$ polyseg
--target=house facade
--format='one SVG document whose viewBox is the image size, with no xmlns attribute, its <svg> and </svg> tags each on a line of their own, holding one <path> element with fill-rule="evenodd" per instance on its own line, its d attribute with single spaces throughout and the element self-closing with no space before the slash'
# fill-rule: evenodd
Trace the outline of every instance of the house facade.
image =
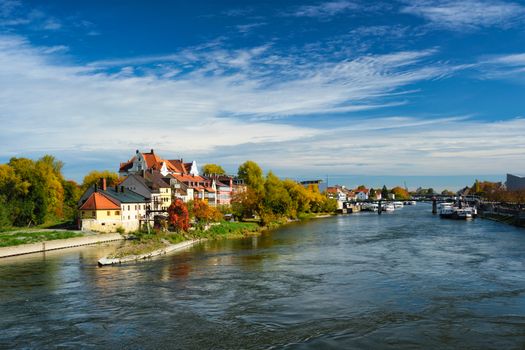
<svg viewBox="0 0 525 350">
<path fill-rule="evenodd" d="M 79 204 L 79 228 L 84 231 L 113 232 L 120 228 L 127 232 L 135 231 L 139 229 L 142 223 L 147 219 L 146 212 L 149 199 L 122 186 L 106 188 L 105 181 L 102 181 L 102 186 L 95 185 L 88 190 Z"/>
</svg>

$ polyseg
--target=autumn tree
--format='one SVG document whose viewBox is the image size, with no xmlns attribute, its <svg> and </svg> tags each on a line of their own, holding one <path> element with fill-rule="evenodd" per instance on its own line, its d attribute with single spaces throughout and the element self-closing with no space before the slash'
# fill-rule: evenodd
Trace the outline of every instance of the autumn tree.
<svg viewBox="0 0 525 350">
<path fill-rule="evenodd" d="M 187 231 L 189 228 L 189 215 L 188 210 L 185 204 L 181 199 L 177 198 L 176 200 L 172 202 L 172 203 L 168 209 L 169 221 L 174 227 L 177 231 Z"/>
<path fill-rule="evenodd" d="M 410 195 L 406 189 L 399 186 L 397 186 L 393 188 L 392 187 L 391 191 L 395 196 L 396 199 L 405 200 L 410 199 Z"/>
<path fill-rule="evenodd" d="M 225 175 L 226 173 L 224 169 L 219 165 L 215 164 L 205 164 L 204 166 L 203 164 L 202 170 L 203 174 L 208 174 Z"/>
<path fill-rule="evenodd" d="M 195 200 L 193 204 L 193 214 L 197 222 L 203 223 L 207 223 L 211 221 L 216 222 L 222 220 L 222 214 L 217 208 L 209 206 L 205 201 L 201 200 Z"/>
<path fill-rule="evenodd" d="M 119 180 L 119 175 L 116 173 L 108 170 L 100 171 L 94 170 L 89 173 L 84 177 L 83 182 L 81 187 L 83 192 L 93 185 L 98 183 L 101 178 L 105 178 L 107 186 L 113 186 L 118 184 Z"/>
</svg>

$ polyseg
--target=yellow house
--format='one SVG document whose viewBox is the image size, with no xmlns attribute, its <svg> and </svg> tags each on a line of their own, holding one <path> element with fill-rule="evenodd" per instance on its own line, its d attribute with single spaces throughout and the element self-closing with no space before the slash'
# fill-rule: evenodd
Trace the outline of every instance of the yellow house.
<svg viewBox="0 0 525 350">
<path fill-rule="evenodd" d="M 104 232 L 113 232 L 122 225 L 121 214 L 121 209 L 120 204 L 117 203 L 101 193 L 97 192 L 93 192 L 79 209 L 79 213 L 81 222 L 81 230 L 90 230 Z"/>
</svg>

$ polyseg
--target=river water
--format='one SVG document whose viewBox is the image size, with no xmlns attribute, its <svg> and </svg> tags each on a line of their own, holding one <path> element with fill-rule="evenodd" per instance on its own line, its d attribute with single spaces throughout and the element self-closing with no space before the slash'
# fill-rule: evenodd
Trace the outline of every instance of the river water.
<svg viewBox="0 0 525 350">
<path fill-rule="evenodd" d="M 431 215 L 429 205 L 420 204 L 380 215 L 365 213 L 316 220 L 290 225 L 256 238 L 207 242 L 180 253 L 145 262 L 102 268 L 96 266 L 97 259 L 114 249 L 112 245 L 59 251 L 41 255 L 4 259 L 0 261 L 0 348 L 90 348 L 221 349 L 440 348 L 466 348 L 521 349 L 525 347 L 525 230 L 481 219 L 467 222 L 441 219 Z"/>
</svg>

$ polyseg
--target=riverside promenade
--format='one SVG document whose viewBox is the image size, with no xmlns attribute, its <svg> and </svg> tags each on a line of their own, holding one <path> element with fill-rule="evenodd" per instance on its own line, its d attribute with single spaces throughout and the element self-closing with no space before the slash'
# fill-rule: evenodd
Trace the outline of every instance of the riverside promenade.
<svg viewBox="0 0 525 350">
<path fill-rule="evenodd" d="M 123 240 L 125 238 L 118 233 L 107 233 L 103 234 L 93 234 L 74 238 L 53 240 L 7 247 L 0 247 L 0 258 L 35 253 L 39 253 L 54 250 L 63 249 L 87 245 Z"/>
</svg>

